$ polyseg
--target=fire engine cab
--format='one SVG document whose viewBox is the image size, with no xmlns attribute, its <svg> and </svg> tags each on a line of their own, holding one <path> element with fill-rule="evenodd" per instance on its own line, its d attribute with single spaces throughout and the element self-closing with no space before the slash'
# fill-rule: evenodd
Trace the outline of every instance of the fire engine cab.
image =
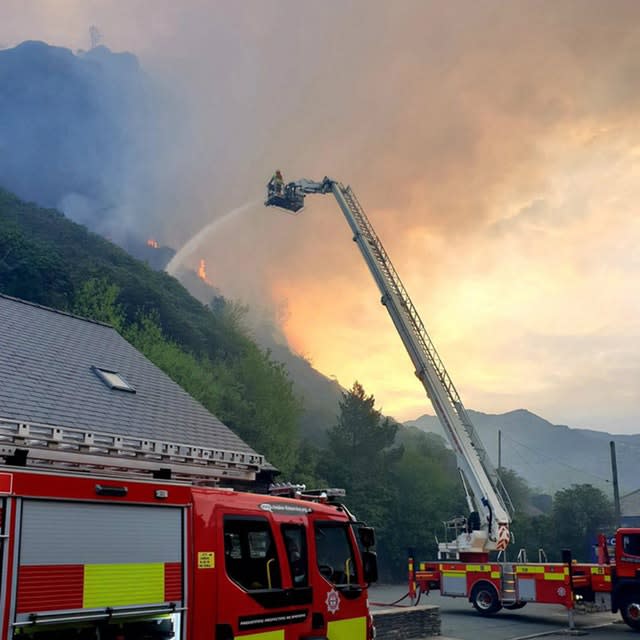
<svg viewBox="0 0 640 640">
<path fill-rule="evenodd" d="M 276 487 L 277 495 L 248 493 L 189 482 L 136 477 L 121 471 L 68 471 L 4 465 L 0 467 L 0 640 L 27 638 L 35 640 L 134 640 L 182 639 L 187 640 L 322 640 L 368 640 L 374 635 L 367 599 L 367 586 L 377 578 L 373 530 L 358 522 L 339 501 L 340 491 L 305 492 L 303 487 Z"/>
</svg>

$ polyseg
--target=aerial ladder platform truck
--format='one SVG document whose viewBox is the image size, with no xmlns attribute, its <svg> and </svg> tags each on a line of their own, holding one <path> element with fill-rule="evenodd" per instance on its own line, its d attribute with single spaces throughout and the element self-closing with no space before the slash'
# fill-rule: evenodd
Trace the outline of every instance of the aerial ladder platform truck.
<svg viewBox="0 0 640 640">
<path fill-rule="evenodd" d="M 257 454 L 95 433 L 81 429 L 0 419 L 0 640 L 373 640 L 374 630 L 367 602 L 367 586 L 377 578 L 373 530 L 361 524 L 340 502 L 342 490 L 307 491 L 304 486 L 277 484 L 267 493 L 253 493 L 219 485 L 230 477 L 248 482 L 265 461 Z"/>
<path fill-rule="evenodd" d="M 410 358 L 416 375 L 422 384 L 455 454 L 469 512 L 445 523 L 453 535 L 438 543 L 438 561 L 422 562 L 409 558 L 409 591 L 412 598 L 436 588 L 442 595 L 467 598 L 481 615 L 493 615 L 501 609 L 520 609 L 530 602 L 562 604 L 571 612 L 577 599 L 610 605 L 612 612 L 620 611 L 625 622 L 634 629 L 640 630 L 640 529 L 621 529 L 616 533 L 615 563 L 601 550 L 601 562 L 597 564 L 574 564 L 567 553 L 563 563 L 506 562 L 506 552 L 511 540 L 510 525 L 513 506 L 497 472 L 419 315 L 378 236 L 351 187 L 327 177 L 320 181 L 303 179 L 287 183 L 280 176 L 268 183 L 266 204 L 297 214 L 303 209 L 306 195 L 329 194 L 334 196 L 348 224 L 357 245 L 381 294 L 381 299 Z"/>
</svg>

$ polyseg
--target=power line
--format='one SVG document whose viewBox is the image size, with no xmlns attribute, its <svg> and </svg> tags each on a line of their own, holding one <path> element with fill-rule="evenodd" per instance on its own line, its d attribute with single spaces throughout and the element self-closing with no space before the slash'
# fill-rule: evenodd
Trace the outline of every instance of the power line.
<svg viewBox="0 0 640 640">
<path fill-rule="evenodd" d="M 604 478 L 593 473 L 561 461 L 552 457 L 516 440 L 510 436 L 503 433 L 510 441 L 539 456 L 543 459 L 553 462 L 561 466 L 605 482 L 610 483 L 610 478 Z"/>
<path fill-rule="evenodd" d="M 624 441 L 615 440 L 615 435 L 611 435 L 611 440 L 615 441 L 617 446 L 618 445 L 625 448 L 631 448 L 640 451 L 640 445 L 631 443 Z"/>
</svg>

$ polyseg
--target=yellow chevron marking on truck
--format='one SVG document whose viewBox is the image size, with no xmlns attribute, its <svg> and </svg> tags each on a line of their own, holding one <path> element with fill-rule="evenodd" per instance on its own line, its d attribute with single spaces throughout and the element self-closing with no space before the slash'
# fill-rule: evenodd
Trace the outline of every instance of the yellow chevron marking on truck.
<svg viewBox="0 0 640 640">
<path fill-rule="evenodd" d="M 524 566 L 516 566 L 515 571 L 517 575 L 531 575 L 537 579 L 540 579 L 552 581 L 565 581 L 569 574 L 569 569 L 566 567 L 562 567 L 552 568 L 548 566 L 533 566 L 528 565 Z"/>
<path fill-rule="evenodd" d="M 160 603 L 164 602 L 164 563 L 133 563 L 131 564 L 88 564 L 84 566 L 84 578 L 83 607 L 88 608 Z"/>
<path fill-rule="evenodd" d="M 564 581 L 566 577 L 564 573 L 550 572 L 545 572 L 544 575 L 544 580 L 549 580 Z"/>
<path fill-rule="evenodd" d="M 546 569 L 542 566 L 516 566 L 515 572 L 518 574 L 544 574 Z"/>
<path fill-rule="evenodd" d="M 366 617 L 359 617 L 350 619 L 335 621 L 330 621 L 327 626 L 327 634 L 328 640 L 366 640 Z"/>
<path fill-rule="evenodd" d="M 268 632 L 258 633 L 248 635 L 236 636 L 240 639 L 245 640 L 285 640 L 284 629 L 279 630 L 269 631 Z"/>
</svg>

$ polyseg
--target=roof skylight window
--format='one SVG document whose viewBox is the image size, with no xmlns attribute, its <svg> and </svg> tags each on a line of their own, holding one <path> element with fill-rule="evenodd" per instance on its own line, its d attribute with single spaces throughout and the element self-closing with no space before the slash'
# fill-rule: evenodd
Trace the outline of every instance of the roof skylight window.
<svg viewBox="0 0 640 640">
<path fill-rule="evenodd" d="M 134 387 L 131 386 L 121 374 L 116 371 L 101 368 L 93 366 L 93 370 L 106 386 L 112 389 L 134 393 L 136 392 Z"/>
</svg>

